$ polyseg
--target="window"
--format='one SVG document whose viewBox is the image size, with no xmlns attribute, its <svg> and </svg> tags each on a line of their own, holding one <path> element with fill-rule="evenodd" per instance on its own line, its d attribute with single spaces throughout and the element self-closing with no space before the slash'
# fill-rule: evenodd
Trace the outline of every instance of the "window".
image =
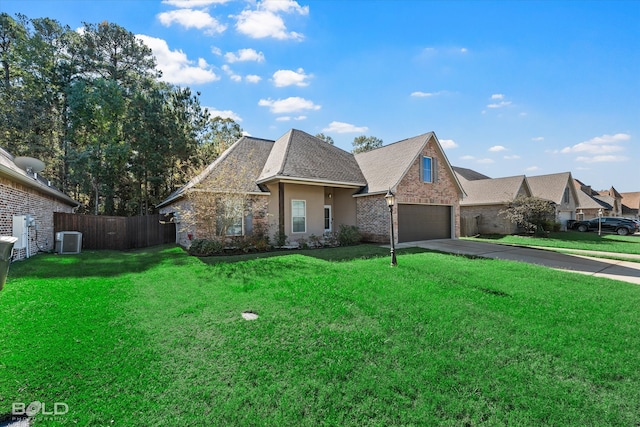
<svg viewBox="0 0 640 427">
<path fill-rule="evenodd" d="M 217 219 L 216 223 L 217 233 L 220 236 L 239 236 L 243 235 L 244 203 L 243 198 L 230 197 L 217 200 Z"/>
<path fill-rule="evenodd" d="M 437 159 L 435 158 L 425 156 L 423 157 L 421 173 L 422 177 L 422 182 L 429 183 L 433 183 L 437 181 Z"/>
<path fill-rule="evenodd" d="M 306 233 L 306 201 L 302 200 L 292 200 L 292 233 Z"/>
<path fill-rule="evenodd" d="M 324 232 L 328 232 L 332 231 L 331 214 L 331 205 L 325 205 L 324 208 Z"/>
<path fill-rule="evenodd" d="M 568 204 L 569 202 L 569 188 L 567 187 L 566 186 L 564 191 L 563 198 L 563 202 L 564 204 Z"/>
</svg>

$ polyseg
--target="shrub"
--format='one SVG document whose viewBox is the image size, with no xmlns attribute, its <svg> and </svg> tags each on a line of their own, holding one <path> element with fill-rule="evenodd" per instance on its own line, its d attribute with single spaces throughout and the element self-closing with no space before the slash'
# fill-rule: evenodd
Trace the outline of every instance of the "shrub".
<svg viewBox="0 0 640 427">
<path fill-rule="evenodd" d="M 197 256 L 210 256 L 215 254 L 222 253 L 224 249 L 224 243 L 218 240 L 202 239 L 194 239 L 191 244 L 188 251 L 190 255 Z"/>
<path fill-rule="evenodd" d="M 298 247 L 301 249 L 309 249 L 309 245 L 304 237 L 302 237 L 297 240 Z"/>
<path fill-rule="evenodd" d="M 355 245 L 361 242 L 362 237 L 359 230 L 357 226 L 340 225 L 340 228 L 338 232 L 337 239 L 339 246 L 345 246 Z"/>
<path fill-rule="evenodd" d="M 316 248 L 322 248 L 324 245 L 323 239 L 321 237 L 314 235 L 316 234 L 311 234 L 309 237 L 309 246 Z"/>
<path fill-rule="evenodd" d="M 288 237 L 285 233 L 281 232 L 277 232 L 274 239 L 275 241 L 275 246 L 278 247 L 282 247 L 287 245 L 288 241 Z"/>
</svg>

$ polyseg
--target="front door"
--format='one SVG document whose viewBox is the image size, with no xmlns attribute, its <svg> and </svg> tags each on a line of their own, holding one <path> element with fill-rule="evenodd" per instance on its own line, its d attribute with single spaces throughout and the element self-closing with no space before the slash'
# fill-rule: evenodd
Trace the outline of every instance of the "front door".
<svg viewBox="0 0 640 427">
<path fill-rule="evenodd" d="M 330 205 L 324 205 L 324 231 L 327 232 L 331 232 L 332 230 L 332 214 L 331 216 L 332 210 L 332 206 Z"/>
</svg>

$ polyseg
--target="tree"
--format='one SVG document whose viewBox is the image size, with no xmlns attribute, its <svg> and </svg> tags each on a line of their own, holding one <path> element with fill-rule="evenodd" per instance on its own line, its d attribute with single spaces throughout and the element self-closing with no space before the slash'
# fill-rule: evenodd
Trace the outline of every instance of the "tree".
<svg viewBox="0 0 640 427">
<path fill-rule="evenodd" d="M 369 137 L 362 135 L 354 138 L 353 144 L 353 148 L 352 152 L 355 154 L 364 152 L 369 151 L 376 148 L 382 147 L 383 141 L 376 137 L 371 136 Z"/>
<path fill-rule="evenodd" d="M 555 219 L 555 205 L 549 201 L 534 197 L 517 196 L 510 204 L 508 208 L 498 213 L 512 222 L 528 230 L 533 230 L 537 234 L 543 235 L 545 230 L 544 226 Z"/>
<path fill-rule="evenodd" d="M 325 135 L 322 133 L 318 133 L 320 134 L 316 134 L 315 137 L 324 141 L 332 145 L 334 145 L 334 141 L 332 137 Z"/>
</svg>

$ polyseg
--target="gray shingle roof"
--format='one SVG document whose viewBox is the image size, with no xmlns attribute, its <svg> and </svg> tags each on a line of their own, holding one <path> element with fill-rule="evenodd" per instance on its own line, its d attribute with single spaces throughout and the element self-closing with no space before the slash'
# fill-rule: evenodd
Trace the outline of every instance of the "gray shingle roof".
<svg viewBox="0 0 640 427">
<path fill-rule="evenodd" d="M 531 194 L 535 197 L 551 201 L 557 204 L 561 204 L 563 199 L 565 189 L 569 184 L 573 184 L 573 180 L 570 172 L 560 173 L 528 177 L 527 178 L 528 182 L 533 194 Z M 576 196 L 575 187 L 572 185 L 568 187 L 573 189 Z"/>
<path fill-rule="evenodd" d="M 576 190 L 577 196 L 577 202 L 576 209 L 597 209 L 602 208 L 609 209 L 613 208 L 609 204 L 599 200 L 593 196 L 598 194 L 589 189 L 591 188 L 586 186 L 579 181 L 574 179 L 574 186 Z"/>
<path fill-rule="evenodd" d="M 430 132 L 403 140 L 372 150 L 354 155 L 368 185 L 361 194 L 383 193 L 390 189 L 395 189 L 427 144 L 432 141 L 445 159 L 447 159 L 433 132 Z M 449 165 L 448 161 L 444 161 L 443 165 Z M 452 175 L 457 178 L 451 169 Z"/>
<path fill-rule="evenodd" d="M 531 195 L 531 191 L 528 185 L 526 177 L 522 175 L 517 176 L 489 179 L 472 180 L 460 179 L 463 188 L 467 196 L 460 201 L 460 206 L 505 204 L 517 197 L 523 187 L 526 195 Z"/>
<path fill-rule="evenodd" d="M 6 176 L 11 180 L 22 184 L 32 188 L 39 192 L 56 198 L 71 206 L 77 206 L 81 204 L 74 200 L 56 188 L 50 185 L 49 181 L 38 174 L 33 174 L 29 173 L 17 166 L 14 162 L 14 157 L 4 149 L 0 148 L 0 176 Z"/>
<path fill-rule="evenodd" d="M 459 178 L 461 177 L 469 181 L 491 179 L 490 177 L 480 173 L 471 169 L 464 168 L 455 166 L 452 166 L 453 170 L 455 171 Z"/>
<path fill-rule="evenodd" d="M 159 208 L 169 204 L 185 195 L 189 190 L 197 188 L 201 184 L 211 191 L 239 191 L 260 193 L 264 190 L 257 184 L 256 180 L 274 145 L 275 141 L 243 136 L 198 175 L 182 187 L 171 194 L 157 206 Z"/>
<path fill-rule="evenodd" d="M 359 187 L 366 185 L 365 178 L 352 154 L 299 130 L 293 129 L 275 141 L 273 148 L 257 180 L 261 183 L 276 179 L 289 179 L 305 181 L 318 181 L 336 185 L 344 185 Z"/>
</svg>

